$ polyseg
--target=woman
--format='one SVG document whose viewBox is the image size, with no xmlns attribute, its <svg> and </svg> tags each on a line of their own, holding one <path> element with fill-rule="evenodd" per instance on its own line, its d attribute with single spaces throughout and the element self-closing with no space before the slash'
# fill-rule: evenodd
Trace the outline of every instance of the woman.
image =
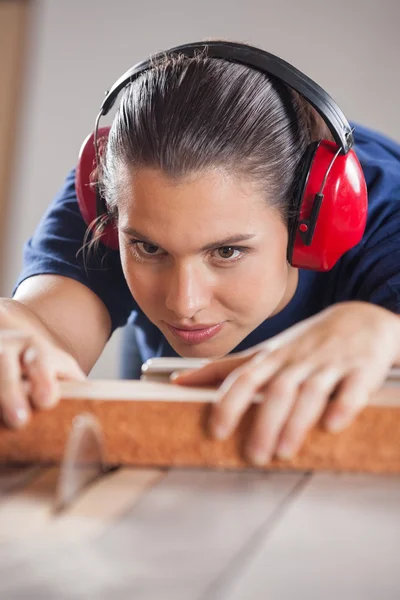
<svg viewBox="0 0 400 600">
<path fill-rule="evenodd" d="M 310 81 L 291 66 L 259 50 L 228 43 L 208 43 L 169 53 L 135 70 L 135 76 L 120 78 L 102 105 L 106 114 L 122 86 L 123 94 L 103 152 L 98 149 L 97 222 L 88 246 L 98 245 L 87 252 L 85 233 L 94 201 L 80 165 L 76 182 L 73 170 L 25 249 L 25 263 L 12 299 L 2 300 L 0 381 L 3 418 L 9 426 L 21 426 L 29 420 L 30 406 L 45 408 L 58 401 L 58 378 L 83 379 L 92 368 L 113 330 L 129 321 L 135 323 L 142 361 L 154 356 L 177 355 L 219 359 L 202 370 L 176 378 L 178 384 L 224 383 L 211 423 L 214 434 L 222 439 L 233 430 L 256 390 L 264 394 L 246 447 L 250 461 L 262 465 L 275 454 L 286 459 L 298 450 L 308 429 L 320 419 L 334 432 L 346 426 L 367 401 L 370 393 L 382 384 L 391 366 L 400 363 L 400 174 L 400 147 L 376 133 L 358 127 L 355 133 L 356 149 L 362 168 L 350 147 L 352 134 L 330 97 L 314 83 L 311 94 L 318 113 L 305 99 Z M 305 219 L 302 201 L 314 184 Z M 269 68 L 245 64 L 249 55 Z M 365 226 L 366 185 L 369 193 L 369 217 Z M 325 111 L 332 116 L 329 128 L 320 115 Z M 28 393 L 21 383 L 22 374 L 31 382 Z M 324 166 L 318 176 L 314 173 L 316 161 Z M 298 94 L 290 87 L 295 75 Z"/>
</svg>

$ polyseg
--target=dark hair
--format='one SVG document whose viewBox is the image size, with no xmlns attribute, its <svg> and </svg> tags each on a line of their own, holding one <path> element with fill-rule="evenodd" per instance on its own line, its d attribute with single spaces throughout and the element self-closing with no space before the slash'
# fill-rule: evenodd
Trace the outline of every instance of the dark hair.
<svg viewBox="0 0 400 600">
<path fill-rule="evenodd" d="M 298 176 L 299 163 L 308 144 L 312 141 L 324 138 L 332 139 L 327 126 L 312 107 L 298 94 L 274 78 L 240 64 L 207 57 L 204 51 L 191 59 L 182 55 L 166 56 L 141 75 L 124 90 L 118 109 L 110 130 L 107 147 L 103 155 L 99 184 L 112 216 L 117 217 L 119 196 L 123 182 L 121 178 L 121 167 L 156 167 L 174 178 L 220 166 L 228 172 L 248 177 L 260 190 L 264 190 L 269 204 L 277 208 L 284 219 L 289 217 Z"/>
</svg>

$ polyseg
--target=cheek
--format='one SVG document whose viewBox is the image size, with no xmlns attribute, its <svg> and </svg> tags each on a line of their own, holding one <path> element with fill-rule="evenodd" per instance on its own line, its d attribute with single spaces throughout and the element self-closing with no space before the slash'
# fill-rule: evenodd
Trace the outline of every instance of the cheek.
<svg viewBox="0 0 400 600">
<path fill-rule="evenodd" d="M 233 271 L 229 279 L 229 284 L 224 291 L 224 296 L 236 310 L 245 313 L 262 311 L 268 313 L 280 300 L 286 288 L 288 279 L 288 266 L 286 258 L 286 246 L 284 242 L 262 249 L 256 254 L 245 259 L 241 265 Z"/>
<path fill-rule="evenodd" d="M 281 300 L 286 289 L 288 272 L 285 260 L 279 266 L 276 264 L 272 265 L 266 261 L 257 259 L 256 264 L 246 266 L 243 270 L 240 276 L 236 277 L 236 281 L 231 290 L 229 295 L 231 308 L 238 314 L 244 315 L 246 321 L 260 318 L 265 319 L 273 312 Z"/>
<path fill-rule="evenodd" d="M 121 250 L 121 263 L 124 275 L 131 293 L 137 303 L 142 310 L 147 313 L 150 307 L 156 305 L 159 300 L 159 287 L 155 278 L 152 274 L 147 265 L 136 262 L 131 258 L 128 251 Z"/>
</svg>

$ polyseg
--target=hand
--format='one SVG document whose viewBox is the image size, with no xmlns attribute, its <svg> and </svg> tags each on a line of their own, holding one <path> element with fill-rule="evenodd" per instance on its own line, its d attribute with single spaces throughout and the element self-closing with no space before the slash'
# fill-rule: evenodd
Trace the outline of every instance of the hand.
<svg viewBox="0 0 400 600">
<path fill-rule="evenodd" d="M 329 430 L 338 431 L 347 426 L 367 403 L 370 394 L 381 386 L 400 353 L 400 317 L 378 306 L 362 302 L 349 302 L 334 305 L 265 342 L 248 350 L 210 363 L 201 369 L 180 374 L 172 380 L 180 385 L 216 385 L 221 383 L 219 401 L 214 407 L 211 416 L 211 429 L 218 439 L 226 438 L 235 428 L 257 392 L 261 393 L 262 400 L 258 408 L 246 452 L 252 462 L 259 465 L 267 463 L 275 453 L 280 459 L 289 459 L 298 451 L 309 429 L 321 419 Z"/>
<path fill-rule="evenodd" d="M 0 401 L 1 415 L 5 424 L 12 427 L 21 427 L 28 422 L 31 411 L 31 406 L 38 408 L 49 408 L 57 404 L 59 397 L 59 388 L 58 379 L 68 379 L 83 380 L 87 378 L 76 361 L 72 356 L 47 340 L 38 336 L 34 337 L 17 330 L 0 330 Z"/>
</svg>

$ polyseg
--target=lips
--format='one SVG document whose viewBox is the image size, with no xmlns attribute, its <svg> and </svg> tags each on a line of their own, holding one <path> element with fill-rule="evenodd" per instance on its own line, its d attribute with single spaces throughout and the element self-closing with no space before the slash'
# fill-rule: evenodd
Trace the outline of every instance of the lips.
<svg viewBox="0 0 400 600">
<path fill-rule="evenodd" d="M 189 344 L 197 344 L 208 340 L 217 335 L 224 325 L 224 322 L 218 324 L 202 328 L 190 329 L 181 329 L 173 326 L 167 323 L 168 327 L 174 336 L 180 340 L 185 342 Z"/>
</svg>

